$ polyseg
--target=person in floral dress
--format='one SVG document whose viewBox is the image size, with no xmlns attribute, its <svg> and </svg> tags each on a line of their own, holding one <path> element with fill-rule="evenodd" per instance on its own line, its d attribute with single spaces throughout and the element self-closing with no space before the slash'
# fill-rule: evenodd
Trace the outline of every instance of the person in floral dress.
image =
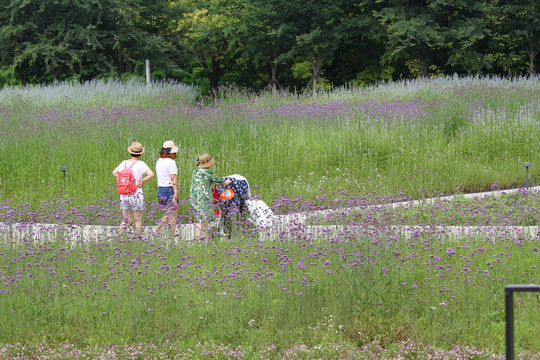
<svg viewBox="0 0 540 360">
<path fill-rule="evenodd" d="M 208 238 L 209 224 L 213 213 L 217 206 L 213 204 L 213 184 L 226 185 L 230 185 L 230 179 L 225 180 L 217 177 L 210 169 L 216 162 L 207 154 L 203 154 L 198 159 L 197 169 L 193 171 L 190 192 L 190 203 L 193 210 L 196 222 L 196 231 L 195 236 L 199 239 L 204 239 Z"/>
</svg>

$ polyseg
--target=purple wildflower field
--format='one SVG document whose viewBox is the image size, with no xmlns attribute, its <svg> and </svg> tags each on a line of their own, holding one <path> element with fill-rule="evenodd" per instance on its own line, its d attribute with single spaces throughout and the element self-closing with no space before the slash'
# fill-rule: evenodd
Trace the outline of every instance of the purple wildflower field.
<svg viewBox="0 0 540 360">
<path fill-rule="evenodd" d="M 120 88 L 115 96 L 96 87 L 83 91 L 60 87 L 38 89 L 37 94 L 50 94 L 40 97 L 33 92 L 0 96 L 0 131 L 4 155 L 1 160 L 0 189 L 2 198 L 38 206 L 41 202 L 64 197 L 81 206 L 115 196 L 114 183 L 109 172 L 126 156 L 125 149 L 135 138 L 148 149 L 142 160 L 152 164 L 157 160 L 159 147 L 167 137 L 180 145 L 182 155 L 177 160 L 180 173 L 180 197 L 186 200 L 195 159 L 203 152 L 211 153 L 217 160 L 216 172 L 221 176 L 238 172 L 260 188 L 256 191 L 268 202 L 282 195 L 317 200 L 317 189 L 389 196 L 401 193 L 413 198 L 429 197 L 441 193 L 487 191 L 494 183 L 506 188 L 521 187 L 524 181 L 523 162 L 528 161 L 534 164 L 538 156 L 535 148 L 540 92 L 534 80 L 512 81 L 473 79 L 449 79 L 405 84 L 391 84 L 372 89 L 344 90 L 322 95 L 316 100 L 282 94 L 237 98 L 231 96 L 207 104 L 194 102 L 191 93 L 180 95 L 171 90 L 141 98 L 142 91 L 135 86 Z M 59 169 L 63 167 L 67 168 L 65 179 Z M 533 170 L 531 180 L 539 178 Z"/>
<path fill-rule="evenodd" d="M 319 101 L 284 98 L 223 99 L 206 105 L 167 97 L 159 107 L 92 103 L 76 108 L 68 99 L 55 106 L 38 105 L 15 97 L 15 106 L 0 102 L 0 138 L 4 155 L 0 170 L 0 359 L 504 359 L 504 285 L 538 282 L 539 190 L 523 188 L 523 162 L 538 159 L 530 131 L 537 130 L 540 106 L 537 89 L 515 84 L 500 93 L 497 83 L 454 84 L 450 80 L 440 89 L 433 83 L 409 84 L 406 92 L 399 85 L 322 95 Z M 148 185 L 143 234 L 117 234 L 121 216 L 110 172 L 125 155 L 125 146 L 135 137 L 148 147 L 145 160 L 153 167 L 162 140 L 172 138 L 180 145 L 181 210 L 176 234 L 156 233 L 154 226 L 163 213 L 154 200 L 156 183 Z M 217 174 L 241 173 L 249 179 L 254 197 L 267 201 L 280 224 L 259 229 L 250 222 L 237 222 L 230 239 L 216 230 L 208 242 L 194 241 L 185 230 L 193 226 L 187 196 L 194 158 L 204 150 L 217 157 Z M 540 359 L 540 343 L 535 336 L 540 299 L 537 293 L 516 295 L 516 359 Z M 467 199 L 463 195 L 474 191 L 515 189 L 519 191 Z M 61 166 L 69 168 L 66 180 L 58 170 Z M 534 184 L 539 178 L 533 170 L 530 181 Z M 434 196 L 433 202 L 414 202 Z"/>
<path fill-rule="evenodd" d="M 71 345 L 60 346 L 52 348 L 44 345 L 32 346 L 18 344 L 0 349 L 0 355 L 13 356 L 9 359 L 18 360 L 27 360 L 39 358 L 46 359 L 101 359 L 105 360 L 128 359 L 234 359 L 240 360 L 249 358 L 242 347 L 232 348 L 222 345 L 207 345 L 197 344 L 190 348 L 180 349 L 173 345 L 165 343 L 160 345 L 142 344 L 127 346 L 112 346 L 104 348 L 96 348 L 78 349 Z M 284 360 L 303 359 L 368 360 L 440 359 L 445 360 L 488 359 L 505 359 L 504 355 L 488 353 L 468 346 L 458 345 L 447 351 L 435 349 L 428 345 L 407 340 L 397 344 L 393 350 L 388 350 L 375 343 L 358 348 L 354 348 L 338 345 L 310 348 L 303 346 L 297 346 L 284 350 L 279 356 L 275 346 L 271 344 L 263 345 L 257 355 L 257 359 L 280 359 Z M 516 360 L 534 360 L 540 358 L 540 355 L 528 355 L 516 354 Z M 10 354 L 18 354 L 14 356 Z"/>
<path fill-rule="evenodd" d="M 248 358 L 289 359 L 295 358 L 354 359 L 502 359 L 504 343 L 503 288 L 507 283 L 536 283 L 538 256 L 537 236 L 512 231 L 509 226 L 487 225 L 478 233 L 452 235 L 436 227 L 445 224 L 445 218 L 415 227 L 414 231 L 406 234 L 386 225 L 382 216 L 397 218 L 404 209 L 378 206 L 385 203 L 380 200 L 377 206 L 364 206 L 363 222 L 349 223 L 336 233 L 331 225 L 310 225 L 293 220 L 270 237 L 260 235 L 265 232 L 242 223 L 245 232 L 232 239 L 217 238 L 208 244 L 154 235 L 110 235 L 92 239 L 70 236 L 73 225 L 69 220 L 56 229 L 51 239 L 43 238 L 47 228 L 19 236 L 15 229 L 29 224 L 12 223 L 11 236 L 4 236 L 0 254 L 2 335 L 5 357 L 19 359 L 58 357 L 63 358 L 211 358 L 234 359 Z M 516 299 L 518 345 L 528 350 L 520 358 L 540 358 L 530 353 L 538 346 L 533 333 L 539 294 L 527 294 Z M 509 197 L 473 199 L 470 207 L 460 207 L 469 220 L 476 216 L 482 222 L 494 200 L 511 207 L 525 200 L 538 204 L 539 193 L 522 191 Z M 326 211 L 328 224 L 343 216 L 341 211 Z M 440 211 L 451 204 L 435 202 L 432 206 Z M 349 197 L 348 204 L 365 204 L 365 199 L 355 202 Z"/>
</svg>

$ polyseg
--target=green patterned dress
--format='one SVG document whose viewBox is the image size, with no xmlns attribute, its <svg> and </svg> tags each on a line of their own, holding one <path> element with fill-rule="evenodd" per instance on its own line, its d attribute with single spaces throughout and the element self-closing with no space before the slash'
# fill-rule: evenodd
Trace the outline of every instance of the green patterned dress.
<svg viewBox="0 0 540 360">
<path fill-rule="evenodd" d="M 210 220 L 212 214 L 216 207 L 213 203 L 213 184 L 224 185 L 225 180 L 218 178 L 211 170 L 200 168 L 193 171 L 190 193 L 190 204 L 194 211 L 195 217 L 196 220 L 206 222 Z"/>
</svg>

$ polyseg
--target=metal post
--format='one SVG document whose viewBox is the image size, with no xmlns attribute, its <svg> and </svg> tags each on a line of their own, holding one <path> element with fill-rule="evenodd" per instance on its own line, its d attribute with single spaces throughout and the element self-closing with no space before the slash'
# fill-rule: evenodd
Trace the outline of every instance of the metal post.
<svg viewBox="0 0 540 360">
<path fill-rule="evenodd" d="M 532 284 L 523 284 L 525 285 L 514 284 L 505 286 L 505 305 L 506 337 L 506 360 L 514 360 L 514 315 L 513 296 L 513 292 L 540 292 L 540 285 Z"/>
<path fill-rule="evenodd" d="M 146 60 L 146 81 L 148 86 L 151 85 L 150 68 L 150 60 Z"/>
<path fill-rule="evenodd" d="M 532 166 L 530 162 L 527 162 L 523 165 L 526 169 L 526 187 L 528 190 L 529 186 L 529 167 L 533 167 Z"/>
<path fill-rule="evenodd" d="M 68 169 L 66 166 L 62 166 L 60 170 L 63 172 L 64 184 L 66 181 L 66 173 Z"/>
<path fill-rule="evenodd" d="M 513 302 L 513 292 L 511 289 L 505 288 L 505 308 L 506 330 L 506 360 L 514 360 L 514 325 Z"/>
</svg>

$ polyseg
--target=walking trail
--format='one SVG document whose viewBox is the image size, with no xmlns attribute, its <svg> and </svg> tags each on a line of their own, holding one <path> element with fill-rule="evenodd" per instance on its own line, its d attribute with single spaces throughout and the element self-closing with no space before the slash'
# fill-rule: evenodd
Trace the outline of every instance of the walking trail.
<svg viewBox="0 0 540 360">
<path fill-rule="evenodd" d="M 414 237 L 427 234 L 456 239 L 466 235 L 475 234 L 485 236 L 496 236 L 502 233 L 508 236 L 539 238 L 540 234 L 540 226 L 436 226 L 414 225 L 373 226 L 361 225 L 309 225 L 309 219 L 322 218 L 339 210 L 320 210 L 316 211 L 273 216 L 273 225 L 259 231 L 262 238 L 280 238 L 280 234 L 297 232 L 298 237 L 321 240 L 330 239 L 347 234 L 355 235 L 362 234 L 366 235 L 383 233 L 391 235 L 403 235 L 407 237 Z M 13 223 L 13 224 L 0 223 L 0 243 L 7 244 L 16 244 L 29 241 L 37 242 L 56 239 L 60 236 L 75 242 L 83 242 L 112 239 L 118 236 L 118 226 L 43 224 Z M 345 216 L 363 210 L 384 207 L 396 208 L 401 207 L 412 207 L 424 204 L 431 204 L 448 201 L 458 198 L 467 199 L 488 197 L 516 193 L 522 191 L 536 192 L 540 191 L 540 186 L 527 189 L 514 189 L 468 194 L 464 194 L 392 203 L 340 209 L 339 216 Z M 194 224 L 182 224 L 177 227 L 173 242 L 190 241 L 194 239 L 195 229 Z M 156 230 L 154 226 L 144 226 L 142 237 L 156 236 Z"/>
</svg>

